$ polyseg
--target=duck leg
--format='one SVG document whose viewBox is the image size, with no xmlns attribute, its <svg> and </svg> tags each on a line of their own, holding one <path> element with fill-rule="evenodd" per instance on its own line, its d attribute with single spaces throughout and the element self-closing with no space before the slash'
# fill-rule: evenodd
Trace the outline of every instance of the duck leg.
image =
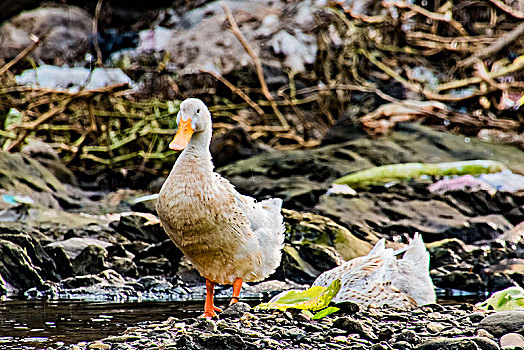
<svg viewBox="0 0 524 350">
<path fill-rule="evenodd" d="M 222 310 L 219 308 L 214 306 L 213 296 L 214 292 L 215 282 L 209 281 L 211 280 L 206 279 L 206 297 L 204 309 L 204 313 L 203 313 L 202 317 L 211 318 L 216 317 L 217 315 L 215 311 L 221 312 Z"/>
<path fill-rule="evenodd" d="M 237 278 L 233 283 L 233 293 L 232 298 L 229 305 L 230 306 L 238 302 L 239 301 L 239 297 L 242 285 L 243 282 L 241 278 Z"/>
</svg>

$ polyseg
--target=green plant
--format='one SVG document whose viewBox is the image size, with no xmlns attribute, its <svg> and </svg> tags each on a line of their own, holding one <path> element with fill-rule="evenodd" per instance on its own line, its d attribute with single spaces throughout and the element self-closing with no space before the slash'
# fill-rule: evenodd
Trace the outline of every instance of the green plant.
<svg viewBox="0 0 524 350">
<path fill-rule="evenodd" d="M 524 289 L 520 287 L 511 287 L 494 293 L 487 299 L 483 302 L 477 303 L 476 306 L 487 310 L 491 307 L 494 311 L 516 310 L 520 310 L 524 309 Z"/>
<path fill-rule="evenodd" d="M 337 307 L 328 307 L 330 302 L 340 289 L 341 283 L 339 279 L 336 279 L 329 287 L 315 286 L 303 291 L 296 291 L 292 290 L 281 296 L 277 300 L 266 303 L 263 303 L 256 306 L 256 310 L 270 310 L 274 309 L 282 311 L 285 311 L 290 308 L 297 309 L 301 309 L 303 314 L 315 320 L 320 319 L 339 310 Z M 318 311 L 314 315 L 312 311 Z"/>
</svg>

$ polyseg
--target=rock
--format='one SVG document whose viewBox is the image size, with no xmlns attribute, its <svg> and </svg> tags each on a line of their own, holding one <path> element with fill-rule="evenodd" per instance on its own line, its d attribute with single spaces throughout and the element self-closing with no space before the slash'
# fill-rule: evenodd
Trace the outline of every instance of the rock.
<svg viewBox="0 0 524 350">
<path fill-rule="evenodd" d="M 44 249 L 48 255 L 52 258 L 55 263 L 57 269 L 57 273 L 60 275 L 61 279 L 71 277 L 74 275 L 74 270 L 70 259 L 63 247 L 57 246 L 47 245 Z"/>
<path fill-rule="evenodd" d="M 484 282 L 478 274 L 471 272 L 471 268 L 464 266 L 452 265 L 444 268 L 436 269 L 431 271 L 431 277 L 434 282 L 435 286 L 446 289 L 455 289 L 459 287 L 461 290 L 475 292 L 482 288 L 484 286 Z"/>
<path fill-rule="evenodd" d="M 46 247 L 61 247 L 65 251 L 67 255 L 70 259 L 74 259 L 85 249 L 89 246 L 96 246 L 102 248 L 106 248 L 112 245 L 111 243 L 97 239 L 88 237 L 74 237 L 63 241 L 59 241 L 48 244 Z"/>
<path fill-rule="evenodd" d="M 475 350 L 479 349 L 484 350 L 498 350 L 499 348 L 498 344 L 492 340 L 487 338 L 479 337 L 465 337 L 463 338 L 444 338 L 428 341 L 421 344 L 414 349 L 419 350 Z"/>
<path fill-rule="evenodd" d="M 200 285 L 205 282 L 203 277 L 200 274 L 193 266 L 189 260 L 184 256 L 183 256 L 180 261 L 176 270 L 175 275 L 182 281 L 189 286 L 193 286 Z"/>
<path fill-rule="evenodd" d="M 72 264 L 74 270 L 77 275 L 96 274 L 106 269 L 107 267 L 106 261 L 107 253 L 106 249 L 95 245 L 89 245 L 80 252 L 77 257 L 73 260 Z"/>
<path fill-rule="evenodd" d="M 172 265 L 170 260 L 164 257 L 159 257 L 149 256 L 137 261 L 136 262 L 140 275 L 164 275 L 169 273 L 172 269 Z"/>
<path fill-rule="evenodd" d="M 183 255 L 182 253 L 175 245 L 171 240 L 167 238 L 159 243 L 148 246 L 147 248 L 136 254 L 135 259 L 137 261 L 141 261 L 142 259 L 153 258 L 151 257 L 160 259 L 164 258 L 169 260 L 171 266 L 176 266 L 179 262 Z"/>
<path fill-rule="evenodd" d="M 480 322 L 477 327 L 479 329 L 483 329 L 487 331 L 496 337 L 500 337 L 505 334 L 510 333 L 518 333 L 524 335 L 524 311 L 502 311 L 489 315 Z"/>
<path fill-rule="evenodd" d="M 67 209 L 78 208 L 84 206 L 89 206 L 93 204 L 87 195 L 77 188 L 63 184 L 47 169 L 38 161 L 20 153 L 10 153 L 3 151 L 0 154 L 0 187 L 8 194 L 16 194 L 30 197 L 34 201 L 34 205 L 38 205 L 45 208 L 62 209 Z"/>
<path fill-rule="evenodd" d="M 503 335 L 500 339 L 500 343 L 501 349 L 514 349 L 518 347 L 523 348 L 524 348 L 524 338 L 521 334 L 515 333 L 508 333 Z"/>
<path fill-rule="evenodd" d="M 431 257 L 430 264 L 430 268 L 434 268 L 438 266 L 450 265 L 454 265 L 459 264 L 460 261 L 468 259 L 468 257 L 471 255 L 466 251 L 464 242 L 458 239 L 454 238 L 449 239 L 441 240 L 434 242 L 426 244 L 426 245 Z"/>
<path fill-rule="evenodd" d="M 138 269 L 136 265 L 130 258 L 124 257 L 115 257 L 117 256 L 109 258 L 107 262 L 108 263 L 108 267 L 114 270 L 120 274 L 127 277 L 136 278 L 139 276 Z"/>
<path fill-rule="evenodd" d="M 31 34 L 40 37 L 48 32 L 47 38 L 28 55 L 38 63 L 48 63 L 58 65 L 71 64 L 84 57 L 89 50 L 89 43 L 88 39 L 91 35 L 92 17 L 82 9 L 72 6 L 63 6 L 61 7 L 44 7 L 29 11 L 23 12 L 15 17 L 3 23 L 0 29 L 0 45 L 3 49 L 0 58 L 6 61 L 10 60 L 32 43 Z"/>
<path fill-rule="evenodd" d="M 283 212 L 285 218 L 286 232 L 286 236 L 289 242 L 294 245 L 298 245 L 313 244 L 333 247 L 340 256 L 345 260 L 349 260 L 359 256 L 365 255 L 372 249 L 372 244 L 359 238 L 354 235 L 346 228 L 323 216 L 310 213 L 300 213 L 296 211 L 284 209 Z M 331 257 L 334 261 L 338 262 L 336 257 Z M 326 270 L 326 267 L 322 267 L 321 271 Z"/>
<path fill-rule="evenodd" d="M 10 233 L 0 233 L 0 238 L 14 243 L 22 248 L 27 255 L 32 265 L 34 265 L 36 269 L 42 278 L 56 281 L 60 280 L 57 274 L 57 268 L 54 262 L 45 251 L 37 240 L 26 234 Z"/>
<path fill-rule="evenodd" d="M 29 156 L 30 158 L 38 160 L 45 168 L 52 172 L 59 181 L 63 183 L 76 186 L 78 185 L 77 180 L 73 172 L 69 169 L 61 162 L 57 153 L 50 145 L 37 139 L 30 139 L 27 144 L 22 147 L 21 153 Z"/>
<path fill-rule="evenodd" d="M 166 234 L 159 223 L 155 224 L 149 224 L 150 220 L 142 215 L 126 215 L 121 217 L 119 221 L 111 223 L 110 226 L 116 231 L 131 241 L 142 241 L 148 243 L 158 243 L 163 241 L 167 238 Z"/>
<path fill-rule="evenodd" d="M 76 288 L 93 286 L 94 285 L 103 283 L 104 279 L 98 276 L 90 274 L 91 275 L 86 275 L 67 278 L 61 281 L 62 286 L 66 288 L 72 289 Z"/>
<path fill-rule="evenodd" d="M 246 303 L 242 302 L 238 302 L 230 306 L 221 313 L 220 314 L 220 318 L 225 317 L 238 317 L 251 310 L 251 307 Z"/>
<path fill-rule="evenodd" d="M 44 283 L 38 272 L 38 268 L 34 266 L 30 258 L 22 247 L 10 241 L 6 240 L 0 238 L 0 274 L 7 283 L 20 290 L 24 290 Z"/>
<path fill-rule="evenodd" d="M 291 245 L 286 243 L 282 251 L 282 258 L 281 263 L 275 274 L 277 276 L 281 275 L 282 278 L 290 279 L 294 282 L 302 284 L 309 284 L 322 272 L 315 269 L 310 263 L 306 261 L 296 248 Z"/>
<path fill-rule="evenodd" d="M 444 329 L 447 327 L 441 323 L 435 322 L 429 322 L 427 326 L 428 331 L 432 332 L 433 333 L 439 333 Z"/>
</svg>

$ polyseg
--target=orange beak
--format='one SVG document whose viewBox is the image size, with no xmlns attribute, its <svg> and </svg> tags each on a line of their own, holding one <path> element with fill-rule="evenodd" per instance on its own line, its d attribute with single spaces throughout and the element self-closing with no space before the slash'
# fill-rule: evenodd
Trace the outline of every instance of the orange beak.
<svg viewBox="0 0 524 350">
<path fill-rule="evenodd" d="M 180 119 L 178 130 L 174 138 L 169 145 L 170 149 L 179 151 L 184 149 L 186 147 L 190 140 L 194 131 L 191 125 L 191 118 L 189 118 L 185 121 Z"/>
</svg>

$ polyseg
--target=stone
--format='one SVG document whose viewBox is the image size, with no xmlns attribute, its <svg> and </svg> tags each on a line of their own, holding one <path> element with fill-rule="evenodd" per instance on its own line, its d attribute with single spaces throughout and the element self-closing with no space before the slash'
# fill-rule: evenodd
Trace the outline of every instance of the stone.
<svg viewBox="0 0 524 350">
<path fill-rule="evenodd" d="M 456 238 L 450 238 L 429 243 L 426 245 L 429 252 L 431 256 L 430 264 L 430 268 L 435 268 L 436 266 L 440 266 L 453 264 L 459 264 L 463 260 L 468 258 L 470 254 L 466 252 L 465 246 L 464 242 Z"/>
<path fill-rule="evenodd" d="M 499 350 L 499 347 L 497 343 L 490 339 L 481 337 L 462 337 L 460 338 L 442 338 L 428 341 L 423 343 L 419 345 L 414 349 L 419 350 L 479 350 L 477 349 L 486 350 Z"/>
<path fill-rule="evenodd" d="M 459 286 L 461 290 L 470 291 L 474 292 L 479 290 L 480 287 L 484 286 L 484 282 L 480 275 L 475 273 L 472 273 L 470 269 L 465 268 L 462 266 L 448 266 L 444 268 L 431 271 L 431 277 L 435 285 L 440 288 L 455 289 Z"/>
<path fill-rule="evenodd" d="M 111 243 L 94 238 L 88 237 L 74 237 L 61 241 L 57 241 L 49 244 L 45 247 L 61 247 L 66 253 L 69 258 L 73 260 L 84 250 L 89 246 L 96 246 L 104 249 L 112 245 Z"/>
<path fill-rule="evenodd" d="M 121 216 L 119 221 L 110 223 L 110 227 L 131 241 L 142 241 L 148 243 L 158 243 L 164 241 L 167 237 L 164 231 L 159 223 L 154 224 L 150 224 L 149 219 L 142 215 L 124 215 L 126 216 Z"/>
<path fill-rule="evenodd" d="M 310 213 L 302 213 L 292 210 L 284 209 L 283 212 L 285 218 L 286 232 L 289 242 L 295 245 L 303 245 L 312 244 L 333 247 L 338 254 L 346 261 L 359 256 L 365 255 L 371 250 L 372 246 L 370 243 L 359 238 L 354 235 L 346 228 L 338 224 L 327 217 Z M 331 255 L 330 259 L 335 263 L 340 264 L 339 258 L 328 253 L 325 254 Z M 318 266 L 323 272 L 329 266 Z M 315 245 L 310 247 L 314 249 Z"/>
<path fill-rule="evenodd" d="M 221 313 L 220 312 L 220 317 L 238 317 L 251 310 L 251 307 L 246 303 L 242 302 L 238 302 L 230 306 Z"/>
<path fill-rule="evenodd" d="M 440 333 L 446 326 L 441 323 L 434 322 L 430 322 L 427 326 L 428 331 L 432 332 L 433 333 Z"/>
<path fill-rule="evenodd" d="M 58 281 L 59 277 L 57 274 L 57 268 L 55 263 L 46 252 L 38 240 L 26 234 L 12 233 L 8 233 L 5 231 L 0 234 L 0 238 L 14 243 L 21 247 L 27 255 L 31 262 L 38 270 L 42 278 L 46 279 L 50 279 L 54 281 Z"/>
<path fill-rule="evenodd" d="M 43 7 L 33 10 L 23 12 L 0 25 L 0 45 L 3 49 L 0 57 L 7 61 L 13 58 L 32 43 L 31 34 L 40 37 L 48 32 L 46 39 L 28 55 L 39 64 L 43 62 L 56 65 L 71 64 L 84 57 L 89 50 L 89 39 L 92 28 L 92 17 L 82 9 L 72 6 L 63 6 L 59 7 Z"/>
<path fill-rule="evenodd" d="M 78 275 L 95 274 L 101 272 L 107 268 L 106 260 L 107 256 L 107 252 L 104 248 L 94 245 L 89 245 L 81 251 L 72 263 L 74 271 Z"/>
<path fill-rule="evenodd" d="M 518 347 L 523 348 L 524 348 L 524 336 L 520 334 L 516 333 L 508 333 L 503 335 L 500 339 L 500 343 L 501 349 L 514 349 Z"/>
<path fill-rule="evenodd" d="M 56 246 L 48 245 L 44 247 L 46 252 L 51 258 L 55 263 L 56 268 L 59 275 L 61 279 L 71 277 L 74 275 L 74 270 L 70 259 L 62 246 Z"/>
<path fill-rule="evenodd" d="M 24 290 L 36 286 L 41 285 L 43 281 L 39 273 L 40 269 L 35 266 L 34 265 L 24 249 L 18 245 L 10 241 L 6 240 L 0 238 L 0 274 L 7 283 L 20 290 Z"/>
<path fill-rule="evenodd" d="M 94 285 L 103 283 L 104 279 L 96 275 L 89 274 L 91 275 L 76 276 L 64 279 L 61 281 L 61 285 L 65 288 L 72 289 L 84 287 L 89 287 Z"/>
<path fill-rule="evenodd" d="M 89 197 L 79 189 L 62 183 L 55 176 L 52 172 L 47 169 L 38 161 L 25 154 L 19 153 L 10 153 L 2 151 L 0 154 L 0 186 L 5 192 L 5 194 L 13 194 L 31 197 L 34 205 L 38 205 L 44 208 L 63 209 L 67 209 L 78 208 L 84 205 L 88 206 L 93 204 Z"/>
<path fill-rule="evenodd" d="M 108 267 L 114 270 L 120 274 L 127 277 L 135 278 L 139 277 L 137 265 L 129 258 L 125 257 L 119 257 L 115 256 L 108 259 L 107 264 L 108 262 Z"/>
<path fill-rule="evenodd" d="M 500 337 L 508 333 L 515 333 L 524 334 L 524 311 L 502 311 L 489 315 L 480 322 L 477 327 L 479 329 L 484 329 L 496 337 Z"/>
</svg>

